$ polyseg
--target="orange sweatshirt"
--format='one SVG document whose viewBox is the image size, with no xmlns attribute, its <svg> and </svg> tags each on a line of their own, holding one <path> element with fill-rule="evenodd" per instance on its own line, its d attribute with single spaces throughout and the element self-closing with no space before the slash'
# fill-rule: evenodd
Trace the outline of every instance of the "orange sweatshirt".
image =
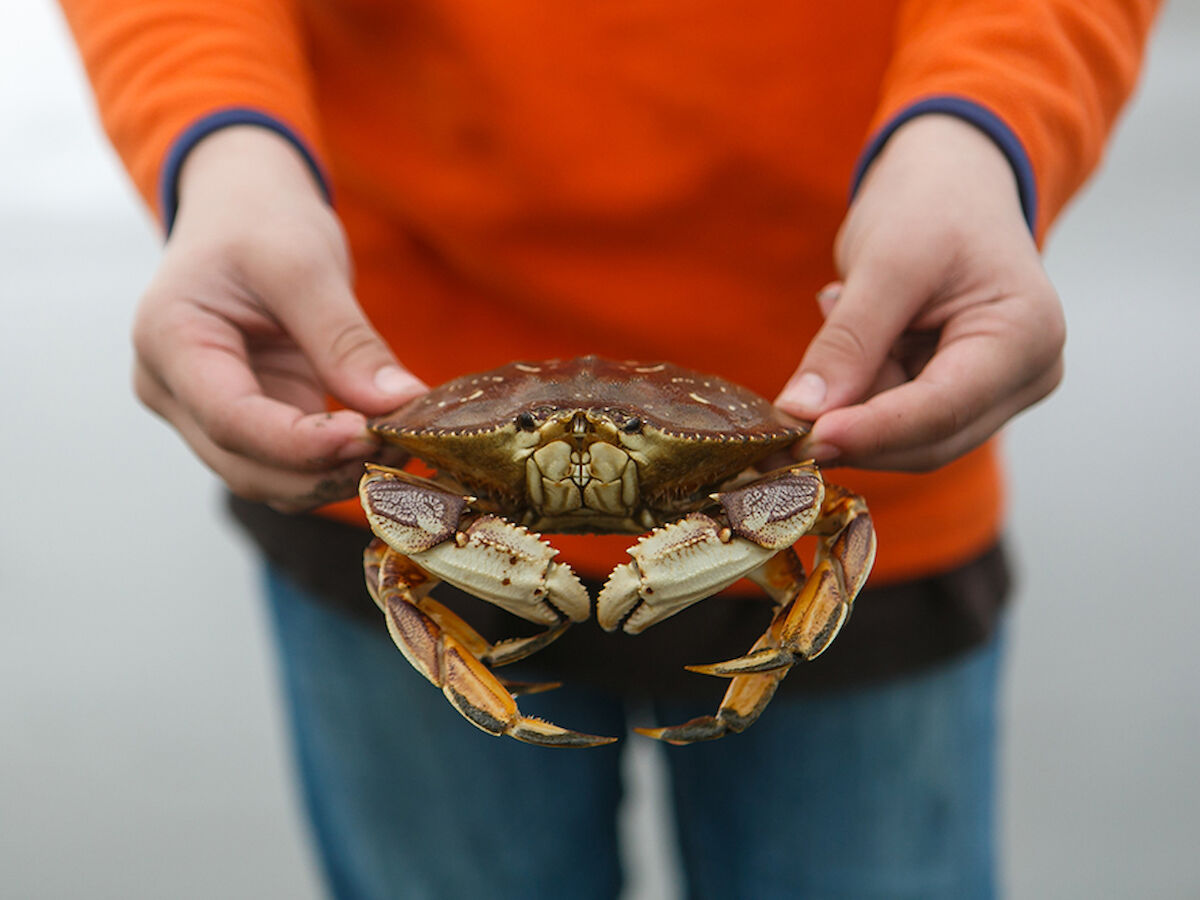
<svg viewBox="0 0 1200 900">
<path fill-rule="evenodd" d="M 96 91 L 103 123 L 147 202 L 169 224 L 178 169 L 192 145 L 216 127 L 250 121 L 278 131 L 300 148 L 329 189 L 349 234 L 361 304 L 402 361 L 429 384 L 509 361 L 584 354 L 672 361 L 739 381 L 771 398 L 782 387 L 821 322 L 813 293 L 834 277 L 830 249 L 855 179 L 897 125 L 924 111 L 957 114 L 990 135 L 1014 166 L 1028 220 L 1039 239 L 1099 158 L 1105 138 L 1134 83 L 1155 0 L 929 0 L 823 3 L 782 0 L 647 0 L 565 5 L 531 0 L 258 0 L 62 0 Z M 866 496 L 880 532 L 876 581 L 895 581 L 949 568 L 988 547 L 1001 527 L 1002 492 L 996 447 L 992 443 L 927 476 L 838 471 L 835 478 Z M 557 540 L 586 571 L 604 570 L 620 552 L 607 548 L 603 562 L 576 541 Z M 356 518 L 352 504 L 331 513 Z"/>
</svg>

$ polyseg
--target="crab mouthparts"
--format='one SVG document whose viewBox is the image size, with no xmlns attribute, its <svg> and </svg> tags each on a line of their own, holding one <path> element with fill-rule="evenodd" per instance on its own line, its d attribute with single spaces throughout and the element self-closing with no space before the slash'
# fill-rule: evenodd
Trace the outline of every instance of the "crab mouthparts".
<svg viewBox="0 0 1200 900">
<path fill-rule="evenodd" d="M 548 441 L 532 453 L 527 462 L 526 481 L 531 504 L 543 518 L 613 516 L 624 519 L 630 517 L 638 502 L 638 476 L 636 463 L 623 447 L 604 439 L 582 413 L 576 413 L 561 437 Z"/>
</svg>

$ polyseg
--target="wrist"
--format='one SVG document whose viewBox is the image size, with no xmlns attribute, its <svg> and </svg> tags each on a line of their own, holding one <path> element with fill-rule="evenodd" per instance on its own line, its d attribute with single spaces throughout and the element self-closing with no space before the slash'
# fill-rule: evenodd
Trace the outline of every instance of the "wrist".
<svg viewBox="0 0 1200 900">
<path fill-rule="evenodd" d="M 212 132 L 195 143 L 179 166 L 178 183 L 178 207 L 231 196 L 245 197 L 264 192 L 286 191 L 293 194 L 309 195 L 324 202 L 324 192 L 307 161 L 290 141 L 272 131 L 252 125 L 235 125 Z"/>
<path fill-rule="evenodd" d="M 851 197 L 856 196 L 868 171 L 874 168 L 877 159 L 901 131 L 924 131 L 930 121 L 957 122 L 963 134 L 985 138 L 990 142 L 991 148 L 1004 158 L 1015 181 L 1022 216 L 1030 231 L 1035 230 L 1037 215 L 1037 187 L 1032 164 L 1021 140 L 1008 123 L 985 106 L 964 97 L 949 95 L 936 95 L 914 102 L 889 118 L 871 137 L 859 158 L 852 180 Z"/>
<path fill-rule="evenodd" d="M 927 113 L 909 120 L 896 129 L 863 176 L 859 188 L 860 196 L 871 191 L 878 182 L 925 192 L 923 202 L 937 205 L 948 211 L 957 207 L 978 216 L 985 210 L 1010 214 L 1019 222 L 1023 219 L 1019 180 L 1007 156 L 991 137 L 970 123 L 952 115 Z"/>
<path fill-rule="evenodd" d="M 328 180 L 306 137 L 295 130 L 284 120 L 256 109 L 245 107 L 218 108 L 198 119 L 175 137 L 163 161 L 159 177 L 159 211 L 167 233 L 171 234 L 180 200 L 180 181 L 183 168 L 193 160 L 193 152 L 202 144 L 206 145 L 206 153 L 216 144 L 225 144 L 228 132 L 244 133 L 256 129 L 261 137 L 273 135 L 283 140 L 305 164 L 325 200 L 331 199 Z M 256 143 L 270 146 L 269 142 L 260 141 Z"/>
</svg>

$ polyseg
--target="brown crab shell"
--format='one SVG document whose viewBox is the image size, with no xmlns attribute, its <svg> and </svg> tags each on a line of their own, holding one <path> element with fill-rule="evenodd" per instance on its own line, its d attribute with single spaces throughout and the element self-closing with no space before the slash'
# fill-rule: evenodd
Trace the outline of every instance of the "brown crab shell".
<svg viewBox="0 0 1200 900">
<path fill-rule="evenodd" d="M 696 372 L 665 362 L 617 362 L 592 355 L 575 359 L 512 363 L 490 371 L 463 376 L 437 387 L 394 412 L 371 422 L 372 431 L 468 487 L 517 503 L 525 496 L 526 458 L 538 438 L 517 425 L 518 416 L 529 414 L 538 422 L 576 412 L 608 419 L 618 428 L 635 418 L 643 423 L 639 434 L 622 437 L 623 443 L 638 450 L 648 464 L 640 466 L 639 477 L 643 500 L 653 505 L 659 498 L 684 496 L 725 481 L 776 450 L 788 446 L 808 432 L 808 425 L 792 418 L 749 389 L 719 377 Z"/>
</svg>

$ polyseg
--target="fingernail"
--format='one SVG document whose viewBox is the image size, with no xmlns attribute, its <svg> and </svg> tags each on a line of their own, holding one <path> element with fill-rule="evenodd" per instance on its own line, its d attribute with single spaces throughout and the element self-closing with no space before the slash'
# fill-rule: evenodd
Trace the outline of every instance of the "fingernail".
<svg viewBox="0 0 1200 900">
<path fill-rule="evenodd" d="M 842 290 L 842 282 L 832 282 L 821 289 L 816 295 L 816 301 L 823 315 L 828 316 L 840 297 Z"/>
<path fill-rule="evenodd" d="M 826 382 L 819 374 L 807 372 L 802 374 L 787 385 L 784 390 L 780 399 L 783 404 L 793 406 L 807 414 L 816 414 L 824 400 L 827 392 Z"/>
<path fill-rule="evenodd" d="M 835 281 L 826 285 L 817 292 L 816 299 L 820 302 L 834 303 L 838 299 L 842 290 L 842 282 Z"/>
<path fill-rule="evenodd" d="M 392 396 L 410 395 L 426 389 L 424 385 L 410 373 L 396 365 L 389 365 L 378 370 L 374 377 L 374 385 L 380 392 Z"/>
</svg>

